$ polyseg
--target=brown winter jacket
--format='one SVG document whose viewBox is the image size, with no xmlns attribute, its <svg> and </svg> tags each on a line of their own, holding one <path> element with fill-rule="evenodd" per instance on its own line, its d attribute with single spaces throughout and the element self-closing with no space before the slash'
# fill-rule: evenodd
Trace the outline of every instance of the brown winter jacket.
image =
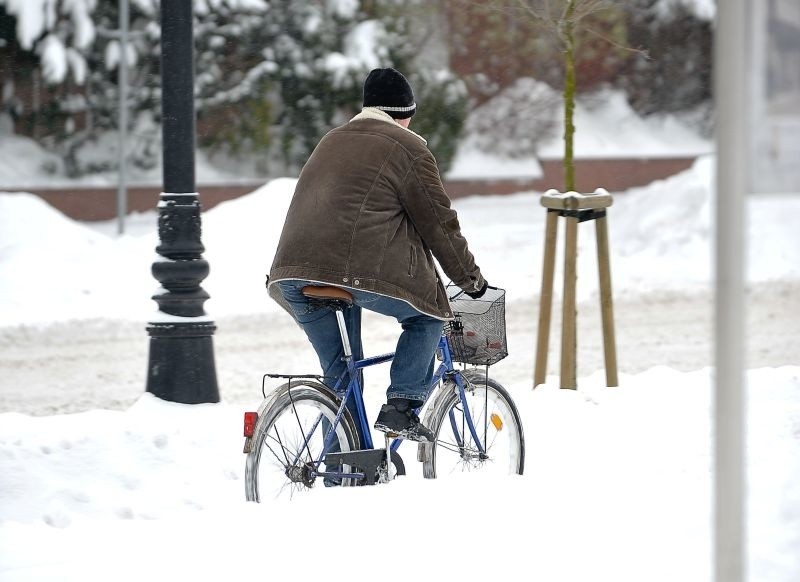
<svg viewBox="0 0 800 582">
<path fill-rule="evenodd" d="M 376 109 L 366 108 L 348 123 L 331 131 L 324 136 L 302 169 L 288 213 L 269 276 L 270 295 L 277 299 L 280 294 L 275 282 L 288 279 L 302 279 L 346 288 L 366 290 L 403 300 L 422 312 L 442 320 L 452 317 L 444 286 L 434 264 L 434 255 L 447 276 L 458 286 L 468 291 L 481 289 L 484 280 L 461 232 L 457 216 L 444 190 L 435 160 L 424 139 L 394 122 L 390 116 Z"/>
</svg>

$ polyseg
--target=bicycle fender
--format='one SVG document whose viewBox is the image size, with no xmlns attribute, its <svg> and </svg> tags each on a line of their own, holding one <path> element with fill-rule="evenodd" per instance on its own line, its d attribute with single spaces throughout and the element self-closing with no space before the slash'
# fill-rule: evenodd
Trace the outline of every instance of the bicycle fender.
<svg viewBox="0 0 800 582">
<path fill-rule="evenodd" d="M 428 400 L 432 404 L 427 407 L 422 422 L 426 427 L 430 427 L 432 421 L 443 402 L 453 391 L 457 390 L 457 386 L 455 382 L 451 380 L 444 380 L 436 389 L 434 395 Z M 420 462 L 426 462 L 430 457 L 433 447 L 433 443 L 418 442 L 417 459 Z"/>
<path fill-rule="evenodd" d="M 293 387 L 304 385 L 316 388 L 335 401 L 335 394 L 322 383 L 306 379 L 301 381 L 293 382 L 288 382 L 278 386 L 271 391 L 265 399 L 263 399 L 257 410 L 258 420 L 254 432 L 254 436 L 245 440 L 245 453 L 249 453 L 253 445 L 247 441 L 255 437 L 259 433 L 263 432 L 262 419 L 265 418 L 265 412 L 271 408 L 276 400 L 289 390 L 290 386 Z"/>
<path fill-rule="evenodd" d="M 455 381 L 445 379 L 436 390 L 432 398 L 428 399 L 433 403 L 426 408 L 423 423 L 426 427 L 430 427 L 432 421 L 443 402 L 449 395 L 458 390 L 457 385 Z M 485 371 L 477 368 L 468 368 L 458 372 L 464 381 L 468 384 L 482 383 L 486 381 L 487 376 Z M 433 443 L 424 443 L 420 442 L 418 445 L 417 458 L 418 462 L 424 462 L 429 461 L 433 446 Z"/>
</svg>

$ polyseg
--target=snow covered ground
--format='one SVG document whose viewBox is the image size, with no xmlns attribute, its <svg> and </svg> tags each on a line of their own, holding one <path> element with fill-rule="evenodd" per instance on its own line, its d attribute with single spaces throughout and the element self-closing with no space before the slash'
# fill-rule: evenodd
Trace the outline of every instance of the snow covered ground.
<svg viewBox="0 0 800 582">
<path fill-rule="evenodd" d="M 711 158 L 702 158 L 689 172 L 617 195 L 609 215 L 621 387 L 605 388 L 600 344 L 592 225 L 580 226 L 579 391 L 558 390 L 558 317 L 555 313 L 548 383 L 531 390 L 544 212 L 535 193 L 465 199 L 455 202 L 467 238 L 490 283 L 507 288 L 510 356 L 491 371 L 511 391 L 522 412 L 527 445 L 526 472 L 522 477 L 423 480 L 411 449 L 400 447 L 410 474 L 386 486 L 331 491 L 323 488 L 257 505 L 244 503 L 241 413 L 258 404 L 261 373 L 268 370 L 313 371 L 315 360 L 299 330 L 266 299 L 262 284 L 295 181 L 277 180 L 246 196 L 203 213 L 203 238 L 212 271 L 204 286 L 213 297 L 206 306 L 219 327 L 215 339 L 222 404 L 191 406 L 162 402 L 143 392 L 147 358 L 145 323 L 156 306 L 149 298 L 158 286 L 149 273 L 157 242 L 155 213 L 135 216 L 125 237 L 113 236 L 114 224 L 76 224 L 29 194 L 0 195 L 0 580 L 221 580 L 244 576 L 274 579 L 418 576 L 422 579 L 706 581 L 710 579 L 712 486 L 711 313 Z M 800 240 L 800 197 L 761 196 L 748 199 L 748 537 L 750 580 L 792 582 L 800 578 Z M 397 324 L 367 316 L 365 342 L 375 354 L 391 348 Z M 374 412 L 381 400 L 387 370 L 368 375 L 367 409 Z"/>
</svg>

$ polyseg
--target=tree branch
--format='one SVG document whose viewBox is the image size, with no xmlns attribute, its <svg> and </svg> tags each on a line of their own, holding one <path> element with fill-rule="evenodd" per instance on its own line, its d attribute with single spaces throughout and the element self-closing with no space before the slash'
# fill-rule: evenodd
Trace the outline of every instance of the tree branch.
<svg viewBox="0 0 800 582">
<path fill-rule="evenodd" d="M 639 54 L 648 60 L 652 60 L 648 51 L 623 45 L 604 35 L 594 29 L 586 27 L 582 28 L 589 33 L 594 35 L 617 48 L 625 51 Z"/>
</svg>

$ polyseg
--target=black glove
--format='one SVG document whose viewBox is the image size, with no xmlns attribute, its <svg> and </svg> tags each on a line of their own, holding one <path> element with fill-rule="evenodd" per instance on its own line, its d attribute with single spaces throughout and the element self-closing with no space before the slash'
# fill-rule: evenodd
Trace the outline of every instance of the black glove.
<svg viewBox="0 0 800 582">
<path fill-rule="evenodd" d="M 483 285 L 478 291 L 465 291 L 466 294 L 473 299 L 478 299 L 482 297 L 485 293 L 488 287 L 488 283 L 485 279 Z"/>
</svg>

